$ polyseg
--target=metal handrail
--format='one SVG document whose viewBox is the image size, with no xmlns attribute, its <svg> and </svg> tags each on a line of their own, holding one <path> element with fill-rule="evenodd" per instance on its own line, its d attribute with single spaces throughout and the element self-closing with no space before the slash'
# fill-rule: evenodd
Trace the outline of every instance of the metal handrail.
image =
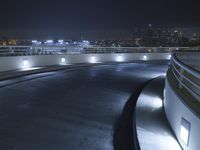
<svg viewBox="0 0 200 150">
<path fill-rule="evenodd" d="M 176 63 L 174 64 L 176 64 L 189 73 L 193 75 L 197 78 L 200 78 L 200 72 L 197 71 L 185 65 L 185 64 L 178 60 L 176 56 L 174 55 L 177 53 L 173 53 L 172 56 L 172 61 Z"/>
<path fill-rule="evenodd" d="M 196 84 L 195 82 L 191 80 L 187 77 L 183 75 L 182 77 L 193 85 L 199 89 L 200 89 L 200 85 Z M 181 77 L 181 74 L 172 62 L 173 67 L 173 71 L 174 69 Z"/>
<path fill-rule="evenodd" d="M 176 79 L 181 85 L 182 86 L 188 91 L 197 99 L 199 99 L 200 95 L 200 94 L 196 92 L 188 86 L 189 85 L 184 84 L 184 82 L 179 79 L 175 72 L 176 71 L 180 76 L 181 73 L 175 68 L 173 69 L 172 70 L 173 74 L 174 74 Z M 194 85 L 199 88 L 200 88 L 200 86 L 195 83 L 187 78 L 186 76 L 182 76 L 183 78 L 184 79 L 185 79 L 193 85 Z"/>
<path fill-rule="evenodd" d="M 181 89 L 182 88 L 183 88 L 191 94 L 196 99 L 199 101 L 200 101 L 200 92 L 195 90 L 196 89 L 200 89 L 200 85 L 199 84 L 194 82 L 192 78 L 196 78 L 200 83 L 200 72 L 199 72 L 195 70 L 183 63 L 176 57 L 176 53 L 179 53 L 177 52 L 173 52 L 172 55 L 171 64 L 172 72 L 178 82 L 178 83 L 177 87 Z M 186 76 L 185 73 L 187 73 L 191 75 L 191 77 Z M 185 81 L 189 82 L 189 84 L 185 83 Z M 176 71 L 178 74 L 178 75 L 175 73 Z M 178 67 L 178 68 L 176 67 L 177 65 Z M 179 67 L 180 69 L 180 70 L 178 69 Z"/>
<path fill-rule="evenodd" d="M 23 46 L 24 45 L 18 46 L 4 46 L 0 45 L 0 56 L 5 56 L 32 55 L 36 55 L 55 54 L 100 54 L 119 53 L 168 53 L 172 51 L 172 50 L 177 48 L 173 47 L 175 48 L 165 47 L 108 47 L 82 46 L 68 45 L 41 45 Z M 186 47 L 182 47 L 180 48 L 186 49 Z"/>
<path fill-rule="evenodd" d="M 188 87 L 188 86 L 181 82 L 177 76 L 174 77 L 181 83 L 181 84 L 190 94 L 191 92 L 191 96 L 192 95 L 198 100 L 199 100 L 199 96 L 200 95 L 196 94 L 196 92 L 195 92 Z M 173 74 L 175 74 L 174 71 L 175 70 L 172 70 Z"/>
</svg>

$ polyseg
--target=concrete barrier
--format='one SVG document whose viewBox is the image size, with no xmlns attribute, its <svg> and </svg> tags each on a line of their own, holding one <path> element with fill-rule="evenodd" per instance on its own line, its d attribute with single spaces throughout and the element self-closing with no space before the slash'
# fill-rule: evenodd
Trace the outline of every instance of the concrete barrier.
<svg viewBox="0 0 200 150">
<path fill-rule="evenodd" d="M 4 71 L 15 70 L 24 68 L 35 67 L 53 65 L 64 65 L 68 64 L 85 63 L 89 63 L 118 62 L 125 62 L 137 60 L 169 60 L 170 58 L 170 54 L 168 53 L 116 53 L 114 54 L 83 54 L 63 55 L 46 55 L 20 56 L 0 57 L 0 71 Z"/>
<path fill-rule="evenodd" d="M 173 87 L 168 78 L 166 78 L 165 87 L 164 106 L 166 115 L 171 126 L 173 131 L 181 145 L 184 150 L 199 150 L 200 146 L 200 141 L 199 143 L 200 135 L 200 117 L 196 114 L 193 111 L 185 102 L 176 92 L 174 88 L 176 88 L 177 87 Z"/>
</svg>

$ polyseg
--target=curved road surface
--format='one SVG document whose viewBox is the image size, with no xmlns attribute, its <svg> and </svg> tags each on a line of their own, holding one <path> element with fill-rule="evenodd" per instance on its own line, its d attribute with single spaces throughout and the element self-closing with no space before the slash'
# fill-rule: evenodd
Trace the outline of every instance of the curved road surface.
<svg viewBox="0 0 200 150">
<path fill-rule="evenodd" d="M 58 72 L 45 73 L 45 76 L 33 75 L 26 81 L 27 77 L 24 77 L 7 81 L 10 85 L 0 88 L 0 149 L 3 150 L 108 150 L 117 149 L 126 150 L 131 148 L 132 139 L 128 135 L 133 130 L 125 128 L 131 128 L 130 122 L 131 118 L 126 118 L 126 112 L 134 112 L 126 109 L 134 110 L 134 105 L 128 102 L 135 94 L 134 104 L 139 91 L 147 81 L 163 74 L 166 70 L 167 66 L 166 62 L 147 62 L 145 63 L 133 63 L 97 66 L 86 67 L 69 71 L 67 70 L 58 71 Z M 15 84 L 15 80 L 20 81 Z M 132 117 L 132 113 L 127 115 Z M 130 119 L 126 124 L 126 119 Z"/>
</svg>

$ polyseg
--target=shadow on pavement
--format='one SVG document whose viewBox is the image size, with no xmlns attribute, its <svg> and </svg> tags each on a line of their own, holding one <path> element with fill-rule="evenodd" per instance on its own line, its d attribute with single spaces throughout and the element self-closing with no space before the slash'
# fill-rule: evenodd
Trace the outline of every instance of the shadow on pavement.
<svg viewBox="0 0 200 150">
<path fill-rule="evenodd" d="M 136 136 L 135 121 L 134 116 L 135 118 L 135 108 L 137 100 L 143 88 L 146 84 L 150 82 L 151 81 L 149 81 L 144 84 L 136 89 L 135 89 L 134 93 L 129 99 L 125 105 L 122 113 L 120 117 L 117 121 L 114 126 L 114 130 L 113 141 L 114 150 L 133 150 L 137 148 L 138 149 L 140 149 L 139 146 Z"/>
</svg>

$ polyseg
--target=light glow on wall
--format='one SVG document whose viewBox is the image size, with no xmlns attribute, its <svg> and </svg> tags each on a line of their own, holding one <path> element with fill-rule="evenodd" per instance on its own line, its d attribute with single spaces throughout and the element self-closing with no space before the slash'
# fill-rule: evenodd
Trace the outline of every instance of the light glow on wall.
<svg viewBox="0 0 200 150">
<path fill-rule="evenodd" d="M 147 60 L 147 56 L 145 54 L 143 57 L 144 60 Z"/>
<path fill-rule="evenodd" d="M 32 40 L 32 44 L 40 45 L 41 43 L 41 42 L 36 40 Z"/>
<path fill-rule="evenodd" d="M 29 68 L 31 67 L 30 62 L 29 63 L 28 59 L 23 59 L 21 67 L 22 69 Z"/>
<path fill-rule="evenodd" d="M 66 59 L 65 58 L 61 58 L 61 62 L 64 63 L 66 62 Z"/>
<path fill-rule="evenodd" d="M 32 40 L 32 43 L 37 43 L 39 41 L 35 40 Z"/>
<path fill-rule="evenodd" d="M 33 67 L 29 68 L 23 68 L 19 70 L 24 71 L 37 70 L 43 68 L 41 67 Z"/>
<path fill-rule="evenodd" d="M 90 59 L 90 63 L 96 63 L 97 62 L 96 57 L 92 56 Z"/>
<path fill-rule="evenodd" d="M 28 60 L 26 59 L 23 60 L 23 65 L 26 66 L 30 65 L 29 64 Z"/>
<path fill-rule="evenodd" d="M 121 56 L 117 56 L 116 59 L 117 62 L 123 62 L 124 60 L 125 59 Z"/>
<path fill-rule="evenodd" d="M 60 44 L 64 44 L 64 40 L 58 40 L 59 45 Z"/>
<path fill-rule="evenodd" d="M 168 57 L 168 59 L 171 59 L 171 53 Z"/>
</svg>

